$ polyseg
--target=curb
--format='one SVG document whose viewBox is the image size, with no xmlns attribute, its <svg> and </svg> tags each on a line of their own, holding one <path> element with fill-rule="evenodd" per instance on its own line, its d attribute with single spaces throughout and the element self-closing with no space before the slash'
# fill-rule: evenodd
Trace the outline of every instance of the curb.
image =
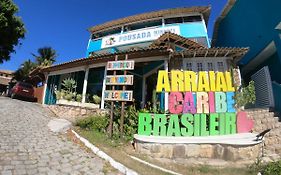
<svg viewBox="0 0 281 175">
<path fill-rule="evenodd" d="M 138 173 L 134 171 L 133 170 L 128 168 L 122 164 L 116 161 L 108 155 L 92 144 L 86 139 L 82 137 L 73 130 L 71 128 L 71 132 L 75 134 L 75 135 L 79 140 L 85 144 L 85 146 L 92 150 L 92 152 L 93 152 L 101 158 L 109 162 L 114 168 L 118 170 L 122 173 L 128 175 L 138 175 Z"/>
</svg>

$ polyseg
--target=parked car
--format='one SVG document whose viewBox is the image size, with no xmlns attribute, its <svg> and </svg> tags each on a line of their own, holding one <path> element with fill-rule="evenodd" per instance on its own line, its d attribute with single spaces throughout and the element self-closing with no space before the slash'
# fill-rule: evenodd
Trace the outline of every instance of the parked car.
<svg viewBox="0 0 281 175">
<path fill-rule="evenodd" d="M 13 88 L 11 89 L 9 95 L 10 93 L 11 98 L 22 97 L 27 98 L 31 100 L 34 100 L 34 90 L 32 85 L 28 83 L 22 82 L 17 82 Z"/>
</svg>

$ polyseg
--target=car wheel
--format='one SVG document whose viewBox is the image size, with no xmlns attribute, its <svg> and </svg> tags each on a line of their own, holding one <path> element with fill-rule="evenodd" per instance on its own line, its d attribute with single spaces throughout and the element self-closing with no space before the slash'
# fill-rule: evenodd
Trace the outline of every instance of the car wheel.
<svg viewBox="0 0 281 175">
<path fill-rule="evenodd" d="M 13 92 L 11 95 L 12 100 L 13 99 L 15 98 L 15 94 Z"/>
</svg>

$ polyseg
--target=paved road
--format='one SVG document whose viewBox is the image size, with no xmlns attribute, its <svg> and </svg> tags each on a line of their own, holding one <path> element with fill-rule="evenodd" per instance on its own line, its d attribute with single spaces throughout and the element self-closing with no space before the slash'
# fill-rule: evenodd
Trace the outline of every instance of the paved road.
<svg viewBox="0 0 281 175">
<path fill-rule="evenodd" d="M 104 161 L 90 153 L 85 152 L 84 150 L 74 143 L 68 140 L 65 136 L 53 133 L 48 129 L 47 125 L 51 118 L 46 109 L 37 104 L 15 100 L 8 98 L 0 97 L 0 174 L 6 175 L 15 174 L 74 174 L 95 174 L 93 175 L 103 174 Z"/>
</svg>

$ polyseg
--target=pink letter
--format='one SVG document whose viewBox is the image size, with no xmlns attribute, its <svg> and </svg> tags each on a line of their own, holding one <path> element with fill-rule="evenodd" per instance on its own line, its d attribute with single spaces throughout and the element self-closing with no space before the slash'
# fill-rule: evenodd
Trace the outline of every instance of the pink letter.
<svg viewBox="0 0 281 175">
<path fill-rule="evenodd" d="M 179 104 L 183 102 L 183 98 L 182 93 L 178 92 L 171 92 L 169 96 L 169 109 L 170 113 L 175 114 L 180 114 L 182 112 L 183 108 L 182 104 Z"/>
<path fill-rule="evenodd" d="M 195 104 L 194 106 L 194 101 L 193 97 L 192 92 L 186 92 L 184 97 L 183 112 L 183 113 L 187 113 L 191 112 L 190 113 L 194 114 L 196 113 Z"/>
</svg>

